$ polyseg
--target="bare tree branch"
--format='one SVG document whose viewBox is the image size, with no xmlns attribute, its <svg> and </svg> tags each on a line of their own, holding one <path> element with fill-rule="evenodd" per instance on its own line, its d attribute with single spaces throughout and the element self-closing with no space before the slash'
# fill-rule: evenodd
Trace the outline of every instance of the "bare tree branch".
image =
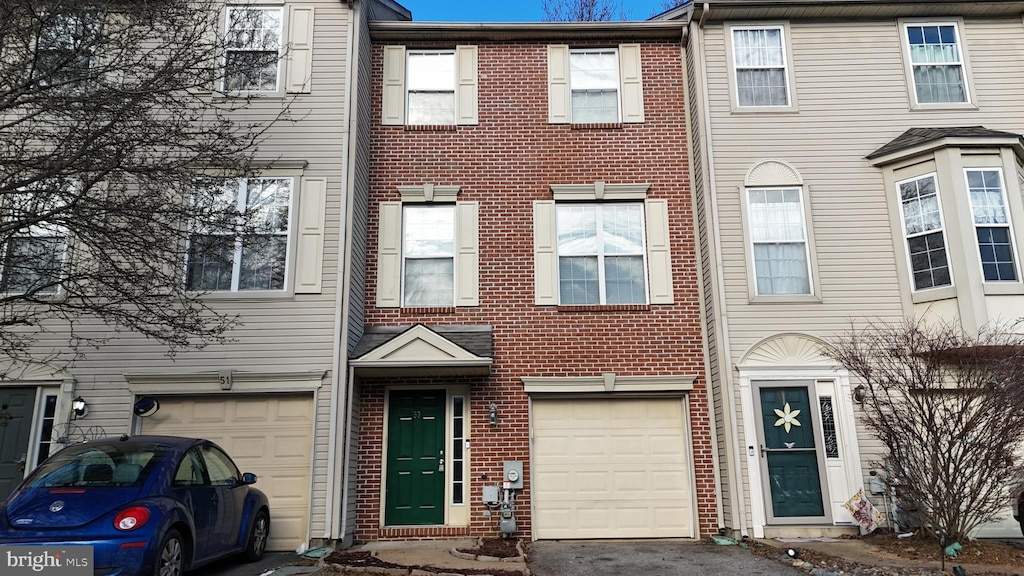
<svg viewBox="0 0 1024 576">
<path fill-rule="evenodd" d="M 1018 452 L 1024 439 L 1024 337 L 1003 326 L 989 326 L 974 336 L 956 325 L 931 325 L 909 320 L 895 325 L 874 324 L 863 330 L 847 333 L 828 354 L 860 378 L 868 389 L 861 420 L 888 450 L 888 461 L 877 464 L 888 471 L 888 480 L 904 510 L 918 516 L 923 527 L 933 533 L 943 530 L 953 539 L 966 538 L 979 524 L 996 519 L 1008 503 L 1007 490 L 1024 475 L 1024 466 Z"/>
<path fill-rule="evenodd" d="M 627 20 L 628 16 L 621 1 L 613 0 L 542 0 L 542 8 L 545 14 L 542 20 L 546 22 L 578 22 Z"/>
</svg>

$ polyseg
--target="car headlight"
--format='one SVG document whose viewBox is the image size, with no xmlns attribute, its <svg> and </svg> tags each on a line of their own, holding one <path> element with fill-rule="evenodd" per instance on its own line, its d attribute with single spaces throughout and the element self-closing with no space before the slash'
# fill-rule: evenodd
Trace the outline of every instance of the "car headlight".
<svg viewBox="0 0 1024 576">
<path fill-rule="evenodd" d="M 150 512 L 146 507 L 136 506 L 124 510 L 117 515 L 114 520 L 114 525 L 118 530 L 125 531 L 131 531 L 142 527 L 148 520 L 150 516 Z"/>
</svg>

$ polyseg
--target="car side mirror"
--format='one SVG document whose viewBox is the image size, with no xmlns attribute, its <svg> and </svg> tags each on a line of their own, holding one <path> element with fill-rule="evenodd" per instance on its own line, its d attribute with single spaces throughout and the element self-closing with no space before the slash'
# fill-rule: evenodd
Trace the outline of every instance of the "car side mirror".
<svg viewBox="0 0 1024 576">
<path fill-rule="evenodd" d="M 252 473 L 243 473 L 242 478 L 242 483 L 248 485 L 255 484 L 257 481 L 257 476 Z"/>
</svg>

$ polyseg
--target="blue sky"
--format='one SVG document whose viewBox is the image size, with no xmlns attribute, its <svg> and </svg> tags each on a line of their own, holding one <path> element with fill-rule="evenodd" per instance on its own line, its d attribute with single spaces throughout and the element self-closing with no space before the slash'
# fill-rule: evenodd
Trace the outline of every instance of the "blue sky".
<svg viewBox="0 0 1024 576">
<path fill-rule="evenodd" d="M 396 0 L 412 12 L 414 21 L 491 22 L 538 22 L 543 18 L 542 0 Z M 623 0 L 622 4 L 630 18 L 634 20 L 644 20 L 657 10 L 661 12 L 662 0 Z"/>
</svg>

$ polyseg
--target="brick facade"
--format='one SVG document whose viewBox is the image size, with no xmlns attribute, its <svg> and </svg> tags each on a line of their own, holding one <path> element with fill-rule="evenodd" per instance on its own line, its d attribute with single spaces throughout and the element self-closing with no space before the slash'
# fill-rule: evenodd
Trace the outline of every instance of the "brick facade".
<svg viewBox="0 0 1024 576">
<path fill-rule="evenodd" d="M 386 385 L 440 383 L 439 379 L 365 379 L 357 383 L 360 429 L 357 478 L 356 541 L 390 538 L 430 538 L 498 534 L 496 517 L 486 518 L 479 498 L 481 477 L 500 478 L 505 459 L 525 462 L 525 488 L 516 500 L 520 536 L 531 534 L 530 502 L 529 403 L 520 378 L 529 376 L 690 375 L 697 377 L 689 402 L 699 536 L 717 530 L 715 476 L 701 334 L 697 268 L 686 137 L 681 49 L 678 42 L 642 41 L 645 122 L 641 124 L 559 125 L 548 124 L 547 41 L 459 42 L 478 45 L 479 125 L 430 128 L 381 125 L 382 45 L 404 43 L 377 41 L 373 47 L 373 105 L 366 300 L 366 326 L 437 325 L 492 325 L 493 365 L 489 377 L 463 377 L 454 381 L 470 386 L 471 472 L 469 480 L 470 528 L 380 529 L 383 410 Z M 651 183 L 647 198 L 668 199 L 674 302 L 670 305 L 559 307 L 534 305 L 533 201 L 552 199 L 550 185 L 595 183 Z M 399 200 L 398 185 L 460 185 L 459 201 L 479 201 L 479 307 L 433 309 L 375 308 L 378 203 Z M 497 428 L 488 424 L 488 405 L 494 402 L 502 417 Z M 415 42 L 416 48 L 453 48 L 455 43 Z"/>
</svg>

